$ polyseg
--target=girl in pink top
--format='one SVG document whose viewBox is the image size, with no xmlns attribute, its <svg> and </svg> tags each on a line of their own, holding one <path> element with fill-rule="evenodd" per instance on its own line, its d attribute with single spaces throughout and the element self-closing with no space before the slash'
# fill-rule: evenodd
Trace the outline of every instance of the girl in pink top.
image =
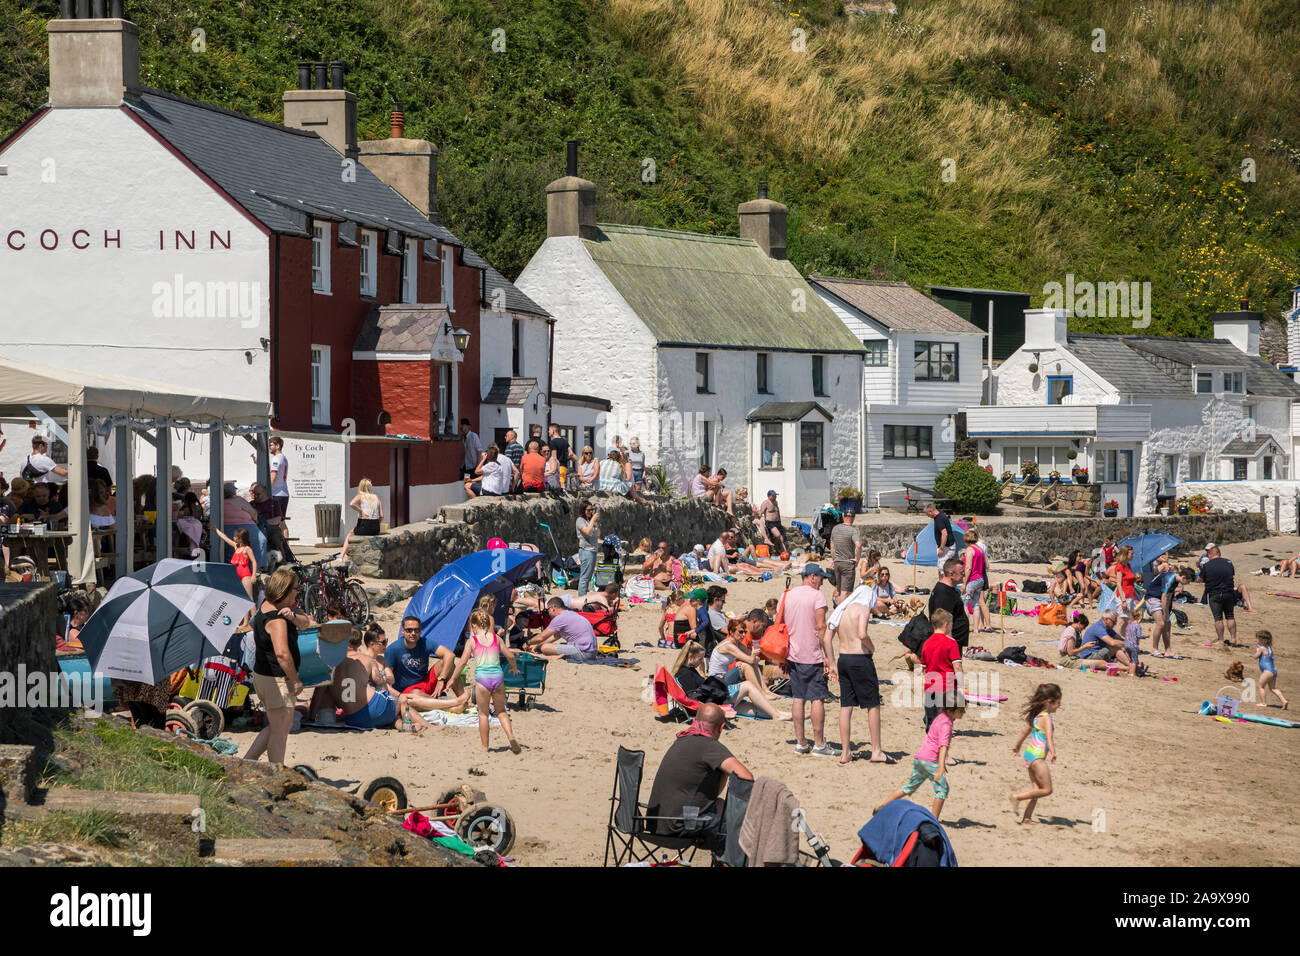
<svg viewBox="0 0 1300 956">
<path fill-rule="evenodd" d="M 954 730 L 954 721 L 964 716 L 965 708 L 964 696 L 959 692 L 955 704 L 943 708 L 931 723 L 924 742 L 914 755 L 912 772 L 907 782 L 873 810 L 873 814 L 879 811 L 886 803 L 910 795 L 917 790 L 926 779 L 931 779 L 935 795 L 932 807 L 932 815 L 938 819 L 950 789 L 946 777 L 946 769 L 949 749 Z"/>
</svg>

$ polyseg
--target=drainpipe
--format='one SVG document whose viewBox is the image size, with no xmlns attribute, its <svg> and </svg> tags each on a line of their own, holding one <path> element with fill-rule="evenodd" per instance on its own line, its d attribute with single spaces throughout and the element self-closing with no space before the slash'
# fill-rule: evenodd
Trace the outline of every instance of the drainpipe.
<svg viewBox="0 0 1300 956">
<path fill-rule="evenodd" d="M 543 437 L 547 434 L 552 420 L 553 396 L 553 370 L 555 318 L 551 316 L 548 320 L 548 337 L 549 341 L 548 356 L 547 399 L 546 425 L 543 429 Z"/>
<path fill-rule="evenodd" d="M 280 236 L 278 232 L 273 234 L 273 279 L 272 292 L 274 303 L 272 308 L 270 348 L 268 350 L 271 368 L 271 390 L 272 418 L 278 421 L 279 407 L 279 380 L 278 357 L 280 294 Z"/>
</svg>

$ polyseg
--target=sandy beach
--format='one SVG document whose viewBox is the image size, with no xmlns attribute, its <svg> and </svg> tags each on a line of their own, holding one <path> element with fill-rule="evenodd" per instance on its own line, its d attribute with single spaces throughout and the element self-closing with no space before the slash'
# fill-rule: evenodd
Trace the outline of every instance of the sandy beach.
<svg viewBox="0 0 1300 956">
<path fill-rule="evenodd" d="M 1300 538 L 1279 536 L 1222 548 L 1253 595 L 1255 613 L 1237 612 L 1240 648 L 1203 647 L 1214 635 L 1208 608 L 1185 605 L 1192 627 L 1173 631 L 1174 651 L 1185 660 L 1142 659 L 1158 676 L 1139 679 L 966 661 L 967 675 L 986 675 L 1009 700 L 999 707 L 971 707 L 957 726 L 948 798 L 942 818 L 961 865 L 1290 865 L 1300 854 L 1300 829 L 1290 797 L 1300 751 L 1300 730 L 1249 723 L 1223 723 L 1198 714 L 1198 705 L 1224 687 L 1227 664 L 1240 659 L 1250 680 L 1256 676 L 1254 631 L 1267 627 L 1274 634 L 1279 688 L 1293 700 L 1300 696 L 1298 670 L 1300 600 L 1266 592 L 1300 593 L 1300 582 L 1250 574 L 1274 558 L 1296 554 Z M 520 832 L 513 854 L 520 866 L 600 865 L 603 857 L 615 752 L 619 746 L 646 751 L 645 799 L 660 759 L 681 726 L 658 722 L 641 692 L 658 664 L 670 664 L 676 652 L 635 645 L 655 642 L 661 607 L 633 606 L 619 618 L 624 656 L 639 658 L 639 669 L 552 663 L 545 693 L 531 710 L 511 712 L 524 752 L 512 756 L 502 733 L 494 729 L 491 752 L 480 752 L 477 728 L 435 727 L 419 737 L 388 731 L 302 731 L 290 737 L 287 762 L 312 764 L 330 782 L 349 786 L 384 774 L 402 779 L 413 804 L 430 803 L 447 788 L 468 783 L 511 811 Z M 847 861 L 859 846 L 856 833 L 877 803 L 907 779 L 907 763 L 923 739 L 921 708 L 892 704 L 889 686 L 883 686 L 883 746 L 898 766 L 796 755 L 791 724 L 739 718 L 721 741 L 754 772 L 781 778 L 798 797 L 812 826 L 830 843 L 833 857 Z M 1050 768 L 1056 792 L 1038 804 L 1039 826 L 1019 826 L 1008 807 L 1006 794 L 1027 784 L 1025 765 L 1008 751 L 1021 731 L 1020 707 L 1038 682 L 1060 683 L 1064 701 L 1056 717 L 1057 763 Z M 1006 642 L 1055 663 L 1058 631 L 1019 614 L 1007 620 Z M 740 615 L 782 591 L 780 580 L 729 584 L 728 611 Z M 889 659 L 900 650 L 897 626 L 871 625 L 881 679 L 905 677 Z M 1044 567 L 1000 564 L 993 555 L 994 581 L 1020 576 L 1000 569 L 1042 574 Z M 854 722 L 854 750 L 868 756 L 866 715 L 858 712 Z M 392 641 L 404 603 L 378 612 Z M 827 703 L 827 739 L 838 741 L 838 705 Z M 898 560 L 888 562 L 899 584 L 911 584 L 913 572 Z M 998 651 L 1000 635 L 972 633 L 971 642 Z M 1247 711 L 1300 719 L 1293 713 L 1246 703 Z M 922 568 L 916 579 L 923 588 L 933 584 L 936 571 Z M 932 794 L 927 783 L 916 795 L 927 808 Z M 232 734 L 242 751 L 254 735 Z"/>
</svg>

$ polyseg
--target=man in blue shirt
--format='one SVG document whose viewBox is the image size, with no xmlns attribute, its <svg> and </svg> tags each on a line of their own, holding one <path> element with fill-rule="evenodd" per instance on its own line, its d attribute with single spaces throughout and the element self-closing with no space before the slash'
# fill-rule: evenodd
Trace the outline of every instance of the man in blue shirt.
<svg viewBox="0 0 1300 956">
<path fill-rule="evenodd" d="M 1169 563 L 1168 555 L 1161 555 L 1151 564 L 1142 569 L 1145 588 L 1145 598 L 1146 610 L 1153 620 L 1152 633 L 1152 656 L 1162 657 L 1171 650 L 1171 610 L 1173 594 L 1176 589 L 1177 577 Z M 1164 641 L 1165 652 L 1160 652 L 1159 647 L 1162 636 Z"/>
<path fill-rule="evenodd" d="M 425 682 L 428 677 L 430 656 L 432 651 L 427 638 L 421 636 L 421 624 L 416 616 L 406 616 L 402 622 L 402 640 L 389 645 L 385 652 L 385 661 L 391 673 L 392 686 L 400 693 L 413 685 Z"/>
<path fill-rule="evenodd" d="M 1081 640 L 1081 648 L 1078 655 L 1079 659 L 1111 661 L 1116 660 L 1116 653 L 1123 648 L 1123 641 L 1115 632 L 1114 627 L 1118 620 L 1117 612 L 1113 610 L 1106 610 L 1100 619 L 1092 624 L 1085 630 Z"/>
</svg>

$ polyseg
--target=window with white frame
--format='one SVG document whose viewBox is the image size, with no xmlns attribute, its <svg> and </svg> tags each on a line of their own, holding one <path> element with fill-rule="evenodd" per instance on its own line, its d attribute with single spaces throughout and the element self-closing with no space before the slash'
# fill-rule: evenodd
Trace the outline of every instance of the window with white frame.
<svg viewBox="0 0 1300 956">
<path fill-rule="evenodd" d="M 780 470 L 783 466 L 783 423 L 778 422 L 760 422 L 761 468 Z"/>
<path fill-rule="evenodd" d="M 596 446 L 596 431 L 595 426 L 583 426 L 584 447 L 588 447 L 592 448 L 594 453 Z"/>
<path fill-rule="evenodd" d="M 312 345 L 310 351 L 310 362 L 311 412 L 313 425 L 331 425 L 330 410 L 330 347 L 322 345 Z"/>
<path fill-rule="evenodd" d="M 1224 372 L 1224 384 L 1223 391 L 1227 393 L 1244 394 L 1244 373 L 1240 372 Z"/>
<path fill-rule="evenodd" d="M 756 357 L 756 370 L 757 392 L 761 394 L 770 394 L 769 384 L 770 356 L 766 353 L 758 353 Z"/>
<path fill-rule="evenodd" d="M 864 364 L 869 367 L 888 367 L 888 341 L 881 339 L 867 339 L 862 341 L 865 349 Z"/>
<path fill-rule="evenodd" d="M 802 470 L 820 470 L 824 468 L 823 452 L 824 448 L 824 423 L 819 421 L 800 423 L 800 466 Z"/>
<path fill-rule="evenodd" d="M 1196 394 L 1209 394 L 1213 392 L 1213 374 L 1209 372 L 1196 372 Z"/>
<path fill-rule="evenodd" d="M 413 237 L 405 237 L 403 241 L 401 294 L 401 303 L 414 303 L 418 301 L 418 266 L 420 241 Z"/>
<path fill-rule="evenodd" d="M 1180 455 L 1164 455 L 1163 470 L 1163 483 L 1167 488 L 1176 485 Z"/>
<path fill-rule="evenodd" d="M 329 222 L 312 221 L 312 288 L 314 292 L 325 294 L 330 293 L 331 229 Z"/>
<path fill-rule="evenodd" d="M 1037 463 L 1039 477 L 1047 478 L 1054 469 L 1063 475 L 1067 475 L 1072 464 L 1068 456 L 1069 448 L 1065 446 L 1004 446 L 1003 453 L 1004 468 L 1019 474 L 1021 463 L 1031 460 Z"/>
<path fill-rule="evenodd" d="M 376 295 L 377 284 L 378 239 L 377 232 L 362 230 L 360 234 L 359 251 L 360 271 L 360 292 L 362 296 L 372 297 Z"/>
<path fill-rule="evenodd" d="M 457 431 L 457 410 L 456 363 L 435 363 L 436 397 L 436 417 L 437 431 L 444 436 L 454 436 Z"/>
<path fill-rule="evenodd" d="M 444 244 L 442 248 L 441 265 L 442 299 L 450 312 L 455 312 L 454 293 L 455 251 L 453 247 Z"/>
<path fill-rule="evenodd" d="M 1270 480 L 1274 478 L 1274 456 L 1267 455 L 1262 458 L 1262 478 L 1266 480 Z"/>
<path fill-rule="evenodd" d="M 1249 459 L 1242 457 L 1232 459 L 1233 473 L 1233 480 L 1241 481 L 1246 480 L 1247 476 L 1248 460 Z"/>
<path fill-rule="evenodd" d="M 1188 481 L 1198 481 L 1202 479 L 1204 463 L 1204 455 L 1189 455 L 1188 466 Z"/>
<path fill-rule="evenodd" d="M 1096 478 L 1097 482 L 1122 483 L 1127 483 L 1129 479 L 1129 456 L 1118 450 L 1099 450 L 1095 456 Z"/>
</svg>

